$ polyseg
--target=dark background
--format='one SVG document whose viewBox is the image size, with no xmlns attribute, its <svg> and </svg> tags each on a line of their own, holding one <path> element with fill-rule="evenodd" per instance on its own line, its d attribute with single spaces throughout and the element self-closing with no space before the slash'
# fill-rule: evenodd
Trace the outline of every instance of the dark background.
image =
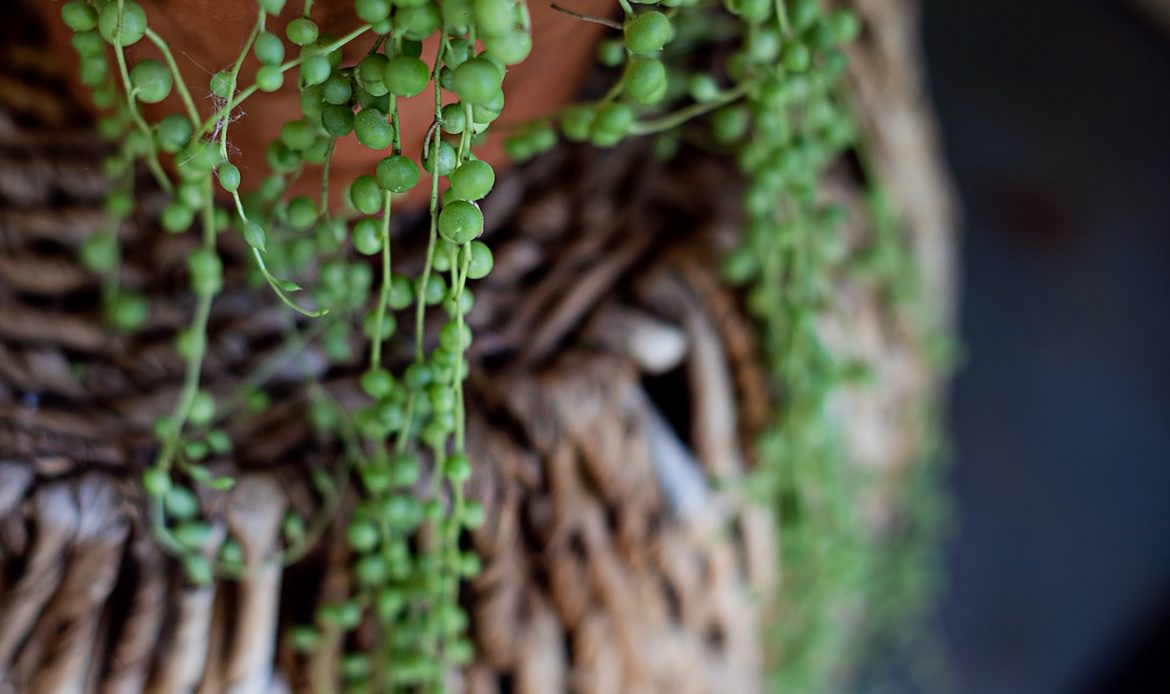
<svg viewBox="0 0 1170 694">
<path fill-rule="evenodd" d="M 922 28 L 932 91 L 964 208 L 962 333 L 966 355 L 953 392 L 951 423 L 955 452 L 950 478 L 957 524 L 945 554 L 946 586 L 937 621 L 959 692 L 1009 693 L 1170 691 L 1170 305 L 1170 98 L 1170 34 L 1122 2 L 1070 0 L 924 0 Z"/>
</svg>

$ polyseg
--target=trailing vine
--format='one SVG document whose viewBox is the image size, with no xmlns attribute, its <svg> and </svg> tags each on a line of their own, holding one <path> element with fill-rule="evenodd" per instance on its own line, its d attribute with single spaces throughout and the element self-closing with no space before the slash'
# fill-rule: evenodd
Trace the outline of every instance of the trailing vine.
<svg viewBox="0 0 1170 694">
<path fill-rule="evenodd" d="M 327 524 L 349 474 L 356 480 L 360 498 L 347 529 L 356 584 L 348 600 L 321 609 L 313 624 L 293 628 L 297 647 L 314 649 L 322 630 L 353 631 L 363 622 L 373 625 L 375 648 L 349 654 L 341 667 L 349 689 L 443 691 L 445 673 L 474 657 L 459 599 L 460 582 L 479 573 L 480 559 L 460 546 L 460 533 L 484 522 L 484 508 L 463 495 L 475 454 L 466 447 L 464 388 L 472 336 L 465 317 L 475 304 L 469 282 L 486 277 L 493 265 L 479 203 L 494 188 L 495 171 L 474 153 L 504 109 L 503 79 L 531 51 L 531 27 L 524 0 L 354 0 L 359 26 L 341 38 L 322 35 L 311 16 L 312 0 L 288 9 L 284 0 L 257 0 L 253 27 L 237 58 L 202 85 L 187 85 L 165 38 L 154 33 L 136 0 L 71 0 L 61 8 L 95 104 L 106 111 L 100 131 L 121 144 L 104 168 L 118 184 L 106 203 L 111 225 L 85 242 L 83 262 L 104 275 L 103 301 L 112 326 L 132 332 L 147 319 L 147 300 L 119 286 L 117 225 L 134 211 L 134 163 L 143 163 L 171 201 L 160 217 L 163 230 L 198 237 L 186 269 L 196 301 L 189 326 L 175 337 L 187 367 L 174 410 L 157 422 L 158 454 L 144 478 L 156 534 L 197 583 L 244 571 L 242 549 L 230 539 L 209 553 L 213 530 L 200 516 L 197 486 L 228 489 L 233 480 L 213 473 L 202 461 L 230 451 L 232 443 L 219 425 L 226 407 L 200 386 L 209 317 L 224 283 L 219 235 L 239 234 L 250 250 L 254 275 L 302 320 L 290 322 L 290 345 L 304 344 L 307 332 L 322 336 L 330 356 L 344 360 L 352 343 L 351 326 L 360 325 L 369 349 L 360 385 L 368 400 L 351 412 L 315 389 L 311 422 L 341 442 L 349 470 L 314 480 L 327 503 L 320 519 L 286 518 L 287 562 L 301 555 Z M 548 151 L 560 139 L 611 148 L 628 137 L 655 136 L 665 157 L 684 139 L 733 158 L 747 180 L 743 242 L 724 262 L 725 277 L 743 288 L 748 308 L 757 319 L 775 396 L 783 405 L 758 443 L 750 491 L 782 514 L 785 591 L 802 597 L 786 601 L 775 628 L 777 684 L 792 691 L 816 689 L 844 637 L 829 606 L 867 576 L 866 530 L 849 500 L 856 482 L 845 463 L 828 399 L 858 371 L 837 361 L 821 339 L 819 319 L 832 306 L 834 279 L 847 260 L 839 231 L 846 214 L 818 195 L 825 171 L 857 136 L 839 85 L 847 63 L 840 46 L 859 34 L 858 20 L 846 10 L 826 11 L 817 0 L 666 0 L 649 4 L 618 0 L 615 17 L 591 17 L 557 6 L 577 19 L 604 24 L 615 33 L 598 47 L 598 60 L 618 75 L 599 101 L 575 104 L 514 131 L 505 143 L 508 156 L 521 161 Z M 300 90 L 300 110 L 265 151 L 271 175 L 248 191 L 232 158 L 231 124 L 248 98 L 277 91 L 290 79 Z M 421 185 L 429 194 L 425 263 L 413 279 L 395 269 L 390 233 L 395 204 Z M 330 164 L 338 139 L 350 138 L 385 155 L 374 169 L 348 183 L 346 213 L 330 209 Z M 433 110 L 419 161 L 406 153 L 399 99 L 433 94 Z M 410 361 L 399 369 L 386 355 L 402 320 L 414 338 Z M 175 91 L 183 108 L 150 124 L 140 105 L 162 103 Z M 319 196 L 288 194 L 303 173 L 320 169 Z M 434 347 L 427 349 L 426 316 L 437 310 L 447 314 Z M 129 63 L 124 49 L 144 40 L 162 57 Z M 250 407 L 265 408 L 265 394 L 250 380 L 236 396 Z M 267 30 L 270 19 L 287 11 L 298 11 L 282 37 Z M 213 112 L 201 113 L 192 93 L 212 94 Z M 342 48 L 363 46 L 361 60 L 346 65 Z M 250 76 L 242 69 L 249 54 L 262 65 Z M 285 277 L 313 276 L 309 291 Z"/>
</svg>

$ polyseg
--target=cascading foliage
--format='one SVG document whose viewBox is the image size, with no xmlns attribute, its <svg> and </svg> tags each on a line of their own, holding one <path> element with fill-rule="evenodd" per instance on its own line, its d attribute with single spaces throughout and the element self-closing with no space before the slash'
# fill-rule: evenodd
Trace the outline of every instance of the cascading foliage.
<svg viewBox="0 0 1170 694">
<path fill-rule="evenodd" d="M 444 690 L 444 674 L 474 657 L 458 596 L 460 581 L 480 571 L 479 557 L 459 548 L 460 533 L 483 522 L 484 508 L 462 495 L 476 452 L 466 450 L 463 390 L 471 333 L 464 319 L 475 303 L 467 281 L 485 277 L 493 266 L 479 203 L 494 187 L 495 171 L 473 153 L 505 109 L 503 86 L 508 67 L 524 61 L 533 46 L 525 0 L 354 0 L 358 27 L 344 37 L 323 36 L 311 16 L 312 0 L 287 8 L 284 0 L 258 0 L 254 25 L 236 60 L 202 84 L 186 85 L 166 40 L 149 28 L 144 10 L 135 0 L 70 0 L 61 10 L 81 59 L 79 75 L 107 116 L 99 123 L 103 134 L 122 143 L 104 166 L 118 186 L 108 199 L 109 228 L 86 241 L 82 260 L 105 277 L 103 301 L 112 325 L 131 332 L 147 320 L 148 302 L 119 284 L 118 224 L 133 212 L 134 163 L 142 161 L 171 200 L 159 220 L 167 232 L 199 237 L 186 265 L 196 301 L 190 326 L 176 335 L 176 347 L 186 361 L 186 378 L 173 412 L 157 422 L 158 455 L 144 477 L 157 535 L 197 583 L 243 571 L 241 546 L 229 538 L 210 553 L 211 527 L 201 520 L 196 486 L 227 489 L 233 480 L 210 473 L 203 460 L 229 452 L 232 442 L 217 425 L 232 407 L 200 388 L 213 300 L 223 287 L 219 235 L 239 233 L 250 249 L 255 273 L 290 310 L 302 315 L 288 338 L 294 346 L 320 336 L 330 357 L 345 362 L 359 329 L 369 347 L 361 385 L 368 403 L 352 412 L 315 390 L 312 424 L 341 441 L 349 468 L 316 480 L 329 503 L 320 519 L 286 518 L 287 562 L 299 556 L 325 526 L 347 479 L 354 479 L 360 499 L 348 528 L 356 584 L 349 599 L 321 610 L 312 624 L 293 628 L 294 643 L 311 650 L 321 635 L 373 623 L 373 645 L 346 657 L 342 672 L 351 690 Z M 864 575 L 864 530 L 844 501 L 851 497 L 826 399 L 848 374 L 817 337 L 818 316 L 832 301 L 832 275 L 845 262 L 840 209 L 823 204 L 817 192 L 825 169 L 856 137 L 837 85 L 847 65 L 839 46 L 858 35 L 858 20 L 846 10 L 826 11 L 817 0 L 676 0 L 633 5 L 620 0 L 612 18 L 566 13 L 613 28 L 597 55 L 617 78 L 600 101 L 576 104 L 511 132 L 505 150 L 517 161 L 537 156 L 563 139 L 611 148 L 629 136 L 655 135 L 658 153 L 669 158 L 681 139 L 734 158 L 747 180 L 742 246 L 725 260 L 725 275 L 744 289 L 748 308 L 758 320 L 774 391 L 783 404 L 757 446 L 752 491 L 783 510 L 782 545 L 789 593 L 775 633 L 777 682 L 815 688 L 843 636 L 830 611 L 836 594 L 853 590 Z M 300 109 L 265 151 L 271 174 L 252 190 L 245 190 L 233 159 L 232 124 L 245 101 L 281 89 L 288 80 L 300 91 Z M 389 233 L 394 203 L 420 185 L 429 190 L 430 220 L 424 267 L 414 278 L 395 271 Z M 348 212 L 329 207 L 330 160 L 338 139 L 351 138 L 385 155 L 374 169 L 348 183 Z M 433 94 L 433 113 L 418 161 L 406 152 L 398 99 Z M 406 365 L 392 364 L 385 354 L 404 321 L 414 356 Z M 175 91 L 183 108 L 151 123 L 139 105 L 165 101 Z M 239 395 L 246 408 L 267 406 L 258 378 L 246 382 Z M 128 63 L 124 48 L 145 40 L 160 58 Z M 431 350 L 424 339 L 427 311 L 447 315 Z M 320 174 L 320 195 L 288 195 L 293 182 Z M 281 37 L 267 30 L 273 16 L 300 11 Z M 202 113 L 191 93 L 214 96 L 214 112 Z M 364 58 L 347 65 L 342 48 L 364 48 Z M 250 53 L 262 66 L 251 75 L 242 68 Z M 307 293 L 286 276 L 312 280 Z"/>
</svg>

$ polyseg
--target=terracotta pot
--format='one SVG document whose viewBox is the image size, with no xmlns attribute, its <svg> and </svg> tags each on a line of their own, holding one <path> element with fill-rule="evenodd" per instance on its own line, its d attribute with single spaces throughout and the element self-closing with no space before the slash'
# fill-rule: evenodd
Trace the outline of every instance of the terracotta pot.
<svg viewBox="0 0 1170 694">
<path fill-rule="evenodd" d="M 510 68 L 504 83 L 507 105 L 499 124 L 523 122 L 555 111 L 572 100 L 594 60 L 594 47 L 606 27 L 577 20 L 541 2 L 530 5 L 534 50 L 523 64 Z M 142 0 L 151 27 L 169 42 L 180 69 L 204 118 L 215 110 L 207 84 L 212 73 L 233 64 L 255 21 L 257 8 L 251 0 Z M 266 144 L 277 137 L 281 124 L 300 115 L 294 70 L 288 73 L 284 88 L 272 94 L 256 93 L 243 104 L 229 130 L 233 161 L 240 167 L 245 187 L 254 186 L 268 173 L 264 152 Z M 331 172 L 331 197 L 335 206 L 349 181 L 363 173 L 370 173 L 386 152 L 366 149 L 351 135 L 337 142 Z M 400 101 L 403 146 L 407 154 L 417 158 L 432 117 L 433 97 L 428 91 L 416 97 Z M 361 24 L 352 11 L 352 0 L 317 0 L 311 12 L 323 35 L 342 36 Z M 70 32 L 59 19 L 59 3 L 44 3 L 53 40 L 75 76 L 76 55 L 69 43 Z M 502 151 L 502 137 L 498 130 L 476 153 L 498 168 L 507 166 Z M 299 15 L 301 2 L 289 2 L 280 17 L 269 17 L 266 29 L 283 37 L 286 24 Z M 152 123 L 166 114 L 183 110 L 176 92 L 161 104 L 143 106 Z M 349 44 L 343 51 L 345 64 L 353 64 L 365 54 L 375 37 L 371 33 Z M 127 49 L 128 61 L 162 57 L 145 38 Z M 585 13 L 606 14 L 614 7 L 607 0 L 576 0 L 573 8 Z M 301 177 L 294 192 L 319 195 L 319 180 L 311 170 Z M 259 64 L 251 54 L 244 64 L 240 83 L 249 85 Z M 436 41 L 425 44 L 423 58 L 433 64 Z M 418 188 L 418 194 L 408 199 L 407 204 L 417 204 L 427 196 Z M 286 56 L 295 57 L 297 48 L 286 41 Z M 75 81 L 75 88 L 82 94 L 85 88 Z M 446 93 L 444 102 L 454 101 L 454 96 Z"/>
</svg>

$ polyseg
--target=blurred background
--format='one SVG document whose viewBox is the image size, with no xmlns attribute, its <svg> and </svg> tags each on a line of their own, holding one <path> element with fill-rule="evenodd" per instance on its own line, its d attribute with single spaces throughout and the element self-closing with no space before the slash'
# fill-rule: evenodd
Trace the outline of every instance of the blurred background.
<svg viewBox="0 0 1170 694">
<path fill-rule="evenodd" d="M 1170 302 L 1170 66 L 1170 21 L 1157 21 L 1157 5 L 1170 16 L 1170 1 L 1120 2 L 1077 0 L 926 0 L 922 26 L 931 87 L 964 210 L 962 330 L 966 355 L 953 392 L 951 424 L 955 452 L 951 478 L 957 522 L 945 555 L 946 592 L 936 620 L 961 692 L 1170 692 Z"/>
</svg>

